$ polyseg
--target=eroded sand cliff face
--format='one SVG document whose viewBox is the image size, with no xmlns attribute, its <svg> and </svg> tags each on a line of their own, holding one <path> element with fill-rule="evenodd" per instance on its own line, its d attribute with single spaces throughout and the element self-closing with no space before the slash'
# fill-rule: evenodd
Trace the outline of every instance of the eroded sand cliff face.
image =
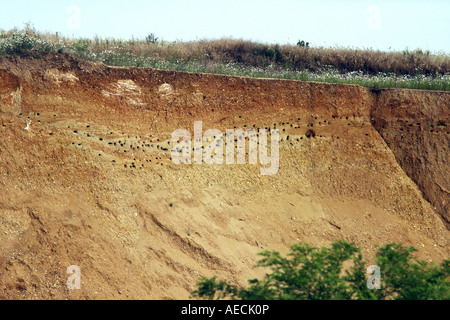
<svg viewBox="0 0 450 320">
<path fill-rule="evenodd" d="M 0 60 L 0 237 L 0 298 L 175 299 L 188 298 L 200 275 L 217 276 L 245 286 L 247 279 L 263 275 L 263 270 L 252 269 L 258 258 L 255 254 L 265 249 L 287 252 L 286 246 L 300 241 L 323 247 L 340 238 L 356 243 L 369 259 L 378 245 L 395 241 L 416 247 L 420 258 L 437 261 L 449 256 L 449 232 L 443 220 L 448 220 L 448 131 L 449 93 L 402 90 L 384 90 L 376 92 L 357 86 L 232 77 L 130 68 L 113 68 L 81 61 L 67 56 L 50 55 L 40 59 Z M 194 121 L 203 121 L 203 130 L 276 128 L 280 130 L 280 165 L 277 175 L 261 176 L 260 165 L 174 165 L 170 159 L 171 133 L 177 129 L 188 129 L 193 136 Z M 67 266 L 78 265 L 82 273 L 82 290 L 69 291 L 66 286 Z M 314 136 L 306 137 L 309 130 Z"/>
<path fill-rule="evenodd" d="M 418 185 L 426 200 L 434 206 L 436 211 L 442 218 L 447 226 L 450 226 L 450 175 L 449 156 L 450 136 L 449 132 L 450 104 L 449 94 L 445 92 L 437 92 L 406 90 L 384 90 L 377 93 L 377 101 L 372 113 L 373 124 L 387 143 L 394 154 L 398 162 L 407 175 Z"/>
</svg>

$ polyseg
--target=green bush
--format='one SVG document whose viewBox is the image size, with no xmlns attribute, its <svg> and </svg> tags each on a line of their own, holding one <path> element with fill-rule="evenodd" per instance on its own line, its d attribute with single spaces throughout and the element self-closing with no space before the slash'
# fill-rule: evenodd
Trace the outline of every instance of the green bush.
<svg viewBox="0 0 450 320">
<path fill-rule="evenodd" d="M 282 53 L 281 53 L 279 45 L 277 44 L 276 46 L 270 47 L 266 45 L 259 45 L 254 49 L 253 54 L 256 56 L 260 56 L 264 58 L 270 60 L 268 61 L 281 62 L 282 60 Z"/>
<path fill-rule="evenodd" d="M 309 44 L 310 46 L 309 42 L 306 42 L 302 40 L 300 40 L 297 42 L 297 46 L 302 47 L 304 47 L 309 48 Z"/>
<path fill-rule="evenodd" d="M 246 289 L 239 287 L 222 280 L 218 281 L 215 277 L 210 279 L 202 277 L 197 285 L 198 289 L 192 292 L 193 298 L 210 299 L 263 300 L 373 300 L 389 299 L 426 300 L 450 299 L 450 260 L 444 260 L 440 265 L 429 263 L 415 259 L 411 254 L 416 249 L 403 247 L 402 245 L 394 243 L 379 248 L 376 255 L 377 265 L 381 271 L 381 289 L 368 289 L 366 276 L 367 266 L 362 259 L 359 248 L 344 241 L 337 241 L 329 248 L 316 248 L 306 244 L 298 244 L 291 246 L 291 251 L 286 258 L 275 252 L 266 251 L 259 254 L 264 258 L 257 263 L 258 267 L 270 268 L 272 272 L 265 275 L 264 279 L 260 280 L 256 279 L 249 280 L 249 285 Z"/>
<path fill-rule="evenodd" d="M 78 57 L 89 60 L 94 58 L 95 56 L 91 49 L 91 40 L 87 39 L 76 39 L 72 44 L 69 49 L 70 51 Z"/>
<path fill-rule="evenodd" d="M 22 56 L 27 55 L 31 53 L 31 51 L 54 52 L 56 51 L 54 44 L 51 42 L 41 38 L 33 29 L 27 28 L 23 30 L 13 30 L 7 33 L 3 32 L 0 36 L 0 55 L 13 55 Z"/>
<path fill-rule="evenodd" d="M 154 44 L 158 43 L 159 39 L 159 38 L 155 36 L 156 35 L 152 33 L 148 35 L 147 36 L 145 39 L 146 42 L 150 44 Z"/>
</svg>

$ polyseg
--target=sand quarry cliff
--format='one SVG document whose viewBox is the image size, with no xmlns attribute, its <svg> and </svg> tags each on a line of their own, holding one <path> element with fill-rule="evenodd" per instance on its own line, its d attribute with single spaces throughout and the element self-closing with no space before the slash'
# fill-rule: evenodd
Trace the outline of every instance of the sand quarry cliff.
<svg viewBox="0 0 450 320">
<path fill-rule="evenodd" d="M 2 58 L 0 64 L 0 299 L 187 299 L 200 276 L 217 276 L 242 285 L 250 278 L 262 276 L 265 270 L 253 269 L 261 250 L 277 250 L 285 254 L 288 245 L 304 241 L 317 246 L 326 246 L 336 239 L 345 239 L 359 246 L 369 260 L 379 245 L 396 241 L 416 247 L 418 258 L 436 262 L 449 257 L 449 188 L 449 128 L 450 92 L 411 90 L 373 90 L 354 85 L 341 85 L 266 79 L 257 79 L 132 68 L 114 68 L 78 60 L 69 56 L 52 54 L 39 58 Z M 280 166 L 277 175 L 262 176 L 258 165 L 174 165 L 171 160 L 171 132 L 181 128 L 193 132 L 194 121 L 203 121 L 203 129 L 276 128 L 280 130 Z M 81 267 L 82 290 L 69 291 L 66 285 L 70 265 Z"/>
</svg>

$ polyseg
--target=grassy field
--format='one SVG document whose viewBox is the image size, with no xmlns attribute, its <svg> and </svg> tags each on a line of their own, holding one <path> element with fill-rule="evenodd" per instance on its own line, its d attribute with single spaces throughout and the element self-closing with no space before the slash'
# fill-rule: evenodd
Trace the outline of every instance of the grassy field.
<svg viewBox="0 0 450 320">
<path fill-rule="evenodd" d="M 30 27 L 0 32 L 0 55 L 6 56 L 31 54 L 38 56 L 44 52 L 68 53 L 86 60 L 104 63 L 111 66 L 132 67 L 149 67 L 170 70 L 265 78 L 273 78 L 334 83 L 358 84 L 362 86 L 374 88 L 402 88 L 436 90 L 450 90 L 450 55 L 446 53 L 434 53 L 420 49 L 397 52 L 386 52 L 366 49 L 310 47 L 306 42 L 300 42 L 296 45 L 287 45 L 267 44 L 235 39 L 203 40 L 192 42 L 163 42 L 152 34 L 143 39 L 104 39 L 97 37 L 90 39 L 70 39 L 56 34 L 40 33 Z"/>
</svg>

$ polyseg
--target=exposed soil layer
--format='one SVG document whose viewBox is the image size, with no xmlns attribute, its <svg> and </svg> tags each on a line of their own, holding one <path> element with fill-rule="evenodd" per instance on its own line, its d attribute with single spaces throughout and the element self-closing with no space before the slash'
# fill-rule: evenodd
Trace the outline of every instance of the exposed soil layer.
<svg viewBox="0 0 450 320">
<path fill-rule="evenodd" d="M 265 270 L 254 269 L 258 252 L 266 249 L 287 252 L 287 246 L 299 242 L 307 242 L 317 246 L 329 245 L 334 239 L 346 239 L 361 247 L 364 257 L 371 258 L 377 246 L 394 241 L 417 247 L 419 258 L 436 262 L 449 257 L 449 163 L 449 93 L 408 90 L 388 90 L 374 91 L 354 85 L 340 85 L 267 79 L 256 79 L 133 68 L 113 68 L 78 60 L 69 56 L 51 54 L 40 59 L 22 58 L 0 60 L 0 279 L 0 299 L 187 299 L 201 275 L 224 278 L 244 286 L 247 279 L 261 276 Z M 280 129 L 279 173 L 266 176 L 260 174 L 261 164 L 176 165 L 171 161 L 172 131 L 186 128 L 194 137 L 194 121 L 202 121 L 203 130 L 216 129 L 224 133 L 229 129 Z M 74 264 L 81 268 L 82 290 L 68 291 L 66 269 Z M 206 151 L 211 143 L 203 141 Z"/>
<path fill-rule="evenodd" d="M 433 205 L 437 213 L 441 215 L 447 226 L 450 226 L 450 187 L 449 162 L 450 130 L 448 126 L 450 118 L 450 103 L 449 94 L 445 92 L 435 92 L 404 90 L 383 90 L 377 96 L 377 101 L 372 113 L 373 124 L 387 143 L 404 171 L 419 187 L 423 194 L 425 199 Z"/>
</svg>

